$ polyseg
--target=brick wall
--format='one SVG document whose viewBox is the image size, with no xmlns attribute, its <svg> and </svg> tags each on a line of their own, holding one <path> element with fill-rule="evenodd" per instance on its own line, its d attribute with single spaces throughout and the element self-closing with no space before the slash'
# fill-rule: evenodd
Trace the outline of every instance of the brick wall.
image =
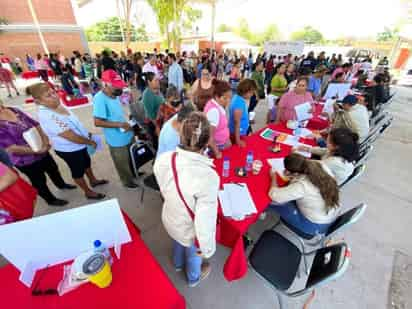
<svg viewBox="0 0 412 309">
<path fill-rule="evenodd" d="M 25 55 L 28 53 L 34 57 L 37 53 L 44 53 L 37 33 L 2 33 L 0 36 L 0 51 L 13 59 L 18 56 L 24 63 Z M 62 51 L 64 55 L 71 57 L 73 50 L 78 50 L 83 54 L 85 51 L 82 44 L 81 38 L 79 33 L 60 33 L 47 32 L 43 33 L 46 43 L 50 52 Z"/>
<path fill-rule="evenodd" d="M 40 24 L 43 23 L 70 24 L 76 24 L 76 22 L 70 0 L 55 0 L 51 1 L 43 0 L 32 0 L 33 6 Z M 11 23 L 34 23 L 26 0 L 0 0 L 0 16 L 6 18 Z"/>
</svg>

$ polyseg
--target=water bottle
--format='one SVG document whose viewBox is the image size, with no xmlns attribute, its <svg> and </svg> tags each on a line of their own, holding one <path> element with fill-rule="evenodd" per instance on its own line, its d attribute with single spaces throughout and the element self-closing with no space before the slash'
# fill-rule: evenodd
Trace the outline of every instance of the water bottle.
<svg viewBox="0 0 412 309">
<path fill-rule="evenodd" d="M 223 177 L 225 178 L 229 177 L 230 169 L 230 159 L 228 157 L 224 157 L 223 164 Z"/>
<path fill-rule="evenodd" d="M 246 171 L 250 172 L 252 170 L 253 160 L 253 153 L 254 152 L 250 151 L 247 153 L 246 162 Z"/>
<path fill-rule="evenodd" d="M 100 240 L 95 240 L 94 243 L 94 251 L 97 253 L 99 253 L 103 254 L 109 263 L 112 264 L 113 260 L 113 259 L 109 250 Z"/>
</svg>

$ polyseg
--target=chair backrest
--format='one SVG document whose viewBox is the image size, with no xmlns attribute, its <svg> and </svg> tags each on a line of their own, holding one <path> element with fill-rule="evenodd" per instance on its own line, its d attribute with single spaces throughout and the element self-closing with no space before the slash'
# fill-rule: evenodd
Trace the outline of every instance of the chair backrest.
<svg viewBox="0 0 412 309">
<path fill-rule="evenodd" d="M 343 183 L 338 187 L 341 189 L 345 186 L 355 181 L 362 176 L 366 169 L 366 165 L 365 164 L 361 164 L 361 165 L 356 166 L 353 172 L 344 183 Z"/>
<path fill-rule="evenodd" d="M 330 238 L 335 234 L 341 231 L 345 228 L 357 222 L 363 215 L 367 207 L 367 204 L 363 203 L 349 210 L 341 215 L 337 217 L 333 224 L 329 227 L 328 231 L 325 236 L 328 238 Z"/>
<path fill-rule="evenodd" d="M 298 294 L 302 294 L 309 290 L 316 288 L 340 277 L 345 273 L 348 268 L 351 256 L 351 252 L 350 249 L 346 243 L 342 243 L 322 248 L 317 250 L 306 285 L 305 289 Z"/>
</svg>

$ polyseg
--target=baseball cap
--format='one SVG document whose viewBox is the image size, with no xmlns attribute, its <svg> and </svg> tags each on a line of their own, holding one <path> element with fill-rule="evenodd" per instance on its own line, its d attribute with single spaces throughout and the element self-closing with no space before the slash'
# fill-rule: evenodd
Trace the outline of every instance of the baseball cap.
<svg viewBox="0 0 412 309">
<path fill-rule="evenodd" d="M 348 95 L 342 100 L 342 104 L 347 104 L 354 105 L 358 102 L 358 98 L 354 95 Z"/>
<path fill-rule="evenodd" d="M 114 88 L 125 88 L 127 85 L 122 79 L 118 73 L 112 69 L 111 69 L 104 71 L 102 74 L 102 81 L 106 83 L 110 83 Z"/>
</svg>

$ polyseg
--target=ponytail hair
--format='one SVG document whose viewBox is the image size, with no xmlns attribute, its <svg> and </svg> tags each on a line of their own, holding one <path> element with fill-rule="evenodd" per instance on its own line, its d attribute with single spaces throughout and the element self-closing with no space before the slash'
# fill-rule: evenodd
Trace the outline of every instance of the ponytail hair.
<svg viewBox="0 0 412 309">
<path fill-rule="evenodd" d="M 181 143 L 181 147 L 185 150 L 194 152 L 198 152 L 203 149 L 208 145 L 210 137 L 210 126 L 209 122 L 204 114 L 200 112 L 192 112 L 183 122 L 180 135 Z"/>
<path fill-rule="evenodd" d="M 285 158 L 284 162 L 286 170 L 292 173 L 300 174 L 305 175 L 314 186 L 318 188 L 328 210 L 338 207 L 339 203 L 339 190 L 335 179 L 326 172 L 321 165 L 320 161 L 315 161 L 307 159 L 301 155 L 294 153 Z"/>
</svg>

